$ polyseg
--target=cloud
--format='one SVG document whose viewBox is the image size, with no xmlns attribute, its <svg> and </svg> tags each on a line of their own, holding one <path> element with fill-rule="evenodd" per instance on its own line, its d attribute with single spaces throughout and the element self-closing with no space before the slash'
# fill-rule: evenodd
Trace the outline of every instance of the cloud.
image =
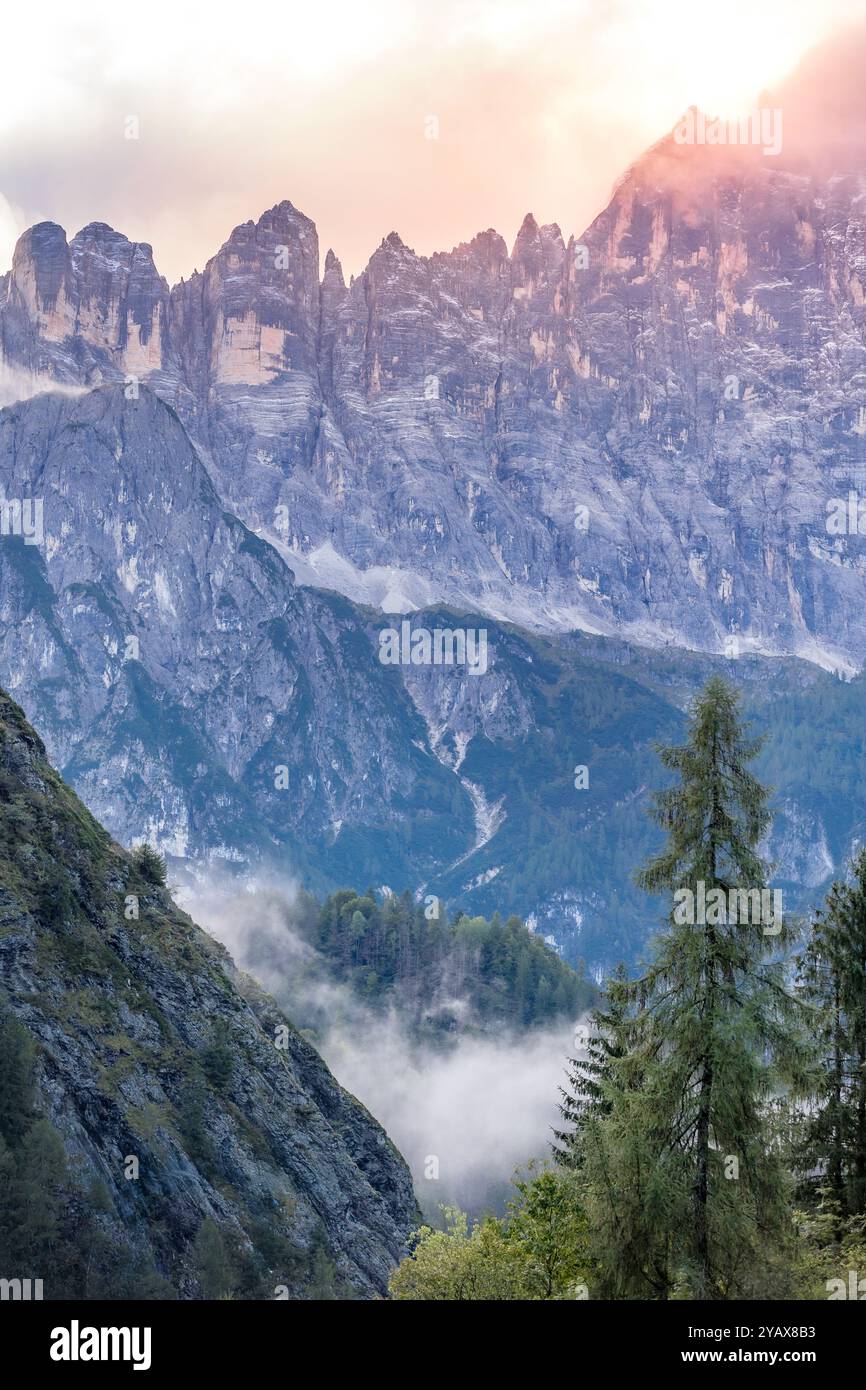
<svg viewBox="0 0 866 1390">
<path fill-rule="evenodd" d="M 417 1047 L 405 1023 L 394 1011 L 384 1015 L 364 1006 L 350 991 L 328 979 L 317 954 L 294 930 L 297 897 L 294 887 L 261 881 L 244 892 L 210 877 L 208 885 L 178 893 L 195 919 L 227 947 L 238 965 L 256 978 L 278 1001 L 297 1026 L 307 1027 L 339 1082 L 362 1101 L 384 1127 L 410 1165 L 422 1208 L 432 1217 L 440 1204 L 456 1203 L 474 1212 L 503 1205 L 513 1172 L 534 1157 L 549 1158 L 552 1126 L 557 1122 L 558 1087 L 563 1082 L 567 1058 L 573 1051 L 573 1024 L 515 1036 L 463 1035 L 446 1047 Z"/>
<path fill-rule="evenodd" d="M 50 393 L 73 397 L 84 394 L 88 388 L 61 384 L 46 376 L 13 367 L 0 358 L 0 408 L 32 397 L 43 393 Z"/>
<path fill-rule="evenodd" d="M 673 124 L 688 104 L 742 109 L 762 87 L 779 81 L 804 50 L 857 10 L 852 0 L 830 0 L 820 9 L 807 0 L 737 0 L 684 15 L 675 0 L 618 0 L 604 7 L 561 0 L 460 0 L 430 6 L 418 0 L 372 0 L 364 6 L 333 0 L 305 9 L 266 0 L 228 30 L 203 6 L 180 7 L 155 0 L 144 18 L 100 0 L 83 17 L 55 0 L 37 10 L 13 12 L 3 39 L 8 61 L 2 120 L 4 191 L 29 217 L 38 207 L 72 233 L 89 220 L 103 220 L 154 247 L 158 268 L 172 281 L 203 265 L 235 226 L 287 197 L 318 223 L 323 249 L 332 244 L 348 272 L 359 271 L 384 235 L 395 229 L 420 253 L 448 248 L 492 224 L 511 241 L 526 211 L 580 234 L 601 208 L 622 169 Z M 125 139 L 129 115 L 139 118 L 139 139 Z"/>
<path fill-rule="evenodd" d="M 572 1032 L 570 1028 L 545 1030 L 516 1039 L 464 1036 L 447 1052 L 418 1051 L 410 1046 L 397 1019 L 372 1021 L 361 1036 L 334 1029 L 325 1038 L 324 1055 L 342 1084 L 365 1104 L 390 1134 L 409 1164 L 424 1211 L 432 1214 L 441 1203 L 455 1203 L 474 1212 L 501 1204 L 512 1174 L 533 1158 L 550 1158 L 551 1128 L 557 1123 L 558 1086 L 563 1083 Z"/>
<path fill-rule="evenodd" d="M 14 248 L 17 241 L 22 232 L 27 228 L 28 223 L 23 210 L 12 205 L 7 198 L 0 192 L 0 274 L 4 273 L 11 265 Z"/>
</svg>

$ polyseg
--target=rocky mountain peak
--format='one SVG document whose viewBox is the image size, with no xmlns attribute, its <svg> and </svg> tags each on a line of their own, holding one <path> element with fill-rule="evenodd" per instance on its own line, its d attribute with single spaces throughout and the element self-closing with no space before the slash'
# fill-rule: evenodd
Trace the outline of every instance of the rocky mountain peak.
<svg viewBox="0 0 866 1390">
<path fill-rule="evenodd" d="M 323 288 L 326 281 L 331 289 L 345 289 L 345 282 L 341 262 L 330 247 L 325 256 L 323 279 Z"/>
<path fill-rule="evenodd" d="M 387 252 L 393 252 L 399 254 L 405 253 L 411 256 L 415 254 L 410 248 L 408 248 L 400 236 L 396 231 L 393 231 L 383 238 L 378 251 Z"/>
<path fill-rule="evenodd" d="M 512 274 L 516 287 L 522 291 L 534 294 L 540 282 L 562 274 L 565 246 L 559 227 L 555 224 L 540 226 L 529 212 L 520 227 L 511 255 Z"/>
<path fill-rule="evenodd" d="M 490 262 L 500 263 L 508 258 L 508 252 L 506 242 L 499 232 L 492 228 L 488 228 L 484 231 L 477 233 L 470 243 L 467 249 L 473 255 Z"/>
<path fill-rule="evenodd" d="M 517 259 L 529 248 L 537 244 L 540 238 L 540 231 L 537 221 L 531 212 L 527 212 L 518 231 L 512 251 L 512 258 Z"/>
<path fill-rule="evenodd" d="M 296 223 L 302 226 L 310 227 L 314 226 L 311 220 L 288 199 L 283 199 L 271 208 L 262 213 L 258 220 L 259 226 L 277 223 L 284 225 L 291 223 Z"/>
<path fill-rule="evenodd" d="M 47 221 L 35 225 L 21 235 L 14 250 L 11 280 L 12 292 L 19 297 L 24 308 L 37 318 L 43 329 L 64 296 L 71 265 L 65 230 L 55 223 Z"/>
<path fill-rule="evenodd" d="M 315 226 L 286 200 L 264 213 L 256 223 L 248 222 L 236 227 L 217 255 L 209 261 L 204 272 L 203 302 L 200 306 L 188 297 L 181 304 L 181 314 L 195 325 L 192 331 L 204 341 L 214 382 L 228 386 L 267 384 L 284 371 L 313 369 L 315 360 L 319 304 L 319 250 Z"/>
<path fill-rule="evenodd" d="M 134 243 L 101 221 L 86 225 L 67 246 L 65 231 L 49 221 L 30 229 L 20 238 L 14 256 L 9 295 L 12 323 L 5 349 L 12 358 L 62 379 L 81 375 L 82 366 L 89 381 L 117 373 L 147 374 L 161 366 L 169 292 L 165 280 L 157 274 L 150 245 Z M 84 350 L 70 355 L 65 346 L 78 338 Z"/>
</svg>

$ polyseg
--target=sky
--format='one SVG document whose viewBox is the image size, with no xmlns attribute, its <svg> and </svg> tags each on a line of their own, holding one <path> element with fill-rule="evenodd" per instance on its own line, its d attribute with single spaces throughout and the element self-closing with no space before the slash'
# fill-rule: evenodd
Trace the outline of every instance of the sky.
<svg viewBox="0 0 866 1390">
<path fill-rule="evenodd" d="M 347 274 L 360 271 L 383 238 L 393 229 L 420 254 L 447 249 L 492 225 L 511 243 L 526 212 L 579 236 L 605 204 L 615 181 L 642 151 L 672 127 L 689 104 L 726 118 L 750 111 L 762 91 L 781 81 L 809 49 L 853 21 L 866 19 L 866 0 L 735 0 L 689 7 L 676 0 L 418 0 L 257 0 L 255 5 L 153 0 L 139 6 L 89 0 L 85 17 L 65 0 L 47 0 L 6 12 L 3 23 L 4 73 L 0 93 L 0 275 L 10 266 L 15 239 L 26 226 L 51 218 L 72 234 L 88 221 L 105 221 L 134 239 L 152 243 L 158 268 L 171 283 L 203 266 L 235 227 L 286 197 L 317 223 L 322 256 L 333 246 Z"/>
</svg>

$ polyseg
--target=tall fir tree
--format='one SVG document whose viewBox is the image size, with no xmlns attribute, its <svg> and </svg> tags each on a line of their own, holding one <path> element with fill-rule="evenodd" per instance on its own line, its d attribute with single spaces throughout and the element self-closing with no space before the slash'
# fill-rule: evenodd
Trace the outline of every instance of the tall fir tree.
<svg viewBox="0 0 866 1390">
<path fill-rule="evenodd" d="M 769 825 L 768 794 L 748 768 L 760 747 L 743 729 L 737 692 L 719 678 L 712 678 L 694 705 L 686 745 L 661 749 L 661 760 L 677 781 L 655 797 L 654 817 L 667 833 L 667 844 L 639 878 L 649 893 L 671 892 L 675 901 L 647 973 L 629 987 L 634 1008 L 629 1060 L 613 1064 L 621 1083 L 610 1090 L 611 1110 L 593 1129 L 587 1166 L 596 1216 L 620 1203 L 631 1215 L 627 1225 L 612 1211 L 607 1222 L 607 1260 L 629 1272 L 624 1296 L 665 1296 L 670 1292 L 701 1298 L 753 1296 L 758 1269 L 787 1236 L 786 1176 L 771 1141 L 765 1108 L 782 1081 L 782 1062 L 794 1076 L 805 1063 L 808 1049 L 796 1023 L 797 1006 L 786 988 L 785 968 L 777 961 L 781 924 L 765 911 L 766 870 L 757 848 Z M 634 1210 L 634 1193 L 642 1192 L 642 1210 Z"/>
<path fill-rule="evenodd" d="M 861 850 L 853 862 L 850 882 L 833 884 L 823 909 L 815 914 L 808 946 L 800 960 L 800 983 L 803 994 L 815 1010 L 813 1028 L 824 1061 L 806 1121 L 803 1167 L 814 1172 L 829 1189 L 841 1217 L 866 1215 L 866 850 Z"/>
</svg>

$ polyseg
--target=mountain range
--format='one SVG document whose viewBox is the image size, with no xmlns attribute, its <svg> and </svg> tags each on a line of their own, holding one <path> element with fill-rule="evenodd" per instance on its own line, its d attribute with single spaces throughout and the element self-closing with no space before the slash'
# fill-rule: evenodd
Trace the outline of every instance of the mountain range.
<svg viewBox="0 0 866 1390">
<path fill-rule="evenodd" d="M 681 732 L 683 710 L 701 675 L 723 663 L 741 677 L 757 716 L 774 734 L 765 756 L 779 771 L 774 856 L 798 906 L 828 880 L 864 833 L 860 799 L 838 805 L 826 745 L 837 716 L 861 750 L 857 673 L 866 653 L 864 554 L 857 509 L 866 463 L 866 175 L 861 149 L 806 141 L 804 87 L 778 96 L 792 140 L 775 156 L 754 145 L 709 146 L 666 136 L 622 176 L 607 207 L 578 240 L 526 216 L 512 249 L 491 229 L 446 253 L 419 257 L 392 232 L 348 285 L 332 250 L 322 264 L 315 225 L 287 201 L 237 228 L 203 270 L 170 289 L 150 250 L 97 221 L 69 240 L 58 225 L 43 222 L 21 236 L 0 297 L 0 482 L 6 501 L 0 553 L 0 676 L 42 731 L 55 762 L 120 840 L 148 839 L 182 864 L 220 863 L 241 873 L 266 862 L 320 890 L 347 883 L 434 893 L 478 911 L 517 911 L 594 970 L 637 952 L 653 917 L 627 884 L 653 833 L 643 824 L 639 796 L 658 774 L 651 745 Z M 490 658 L 486 672 L 379 661 L 381 629 L 409 615 L 428 629 L 485 628 Z M 40 504 L 41 544 L 22 522 Z"/>
</svg>

